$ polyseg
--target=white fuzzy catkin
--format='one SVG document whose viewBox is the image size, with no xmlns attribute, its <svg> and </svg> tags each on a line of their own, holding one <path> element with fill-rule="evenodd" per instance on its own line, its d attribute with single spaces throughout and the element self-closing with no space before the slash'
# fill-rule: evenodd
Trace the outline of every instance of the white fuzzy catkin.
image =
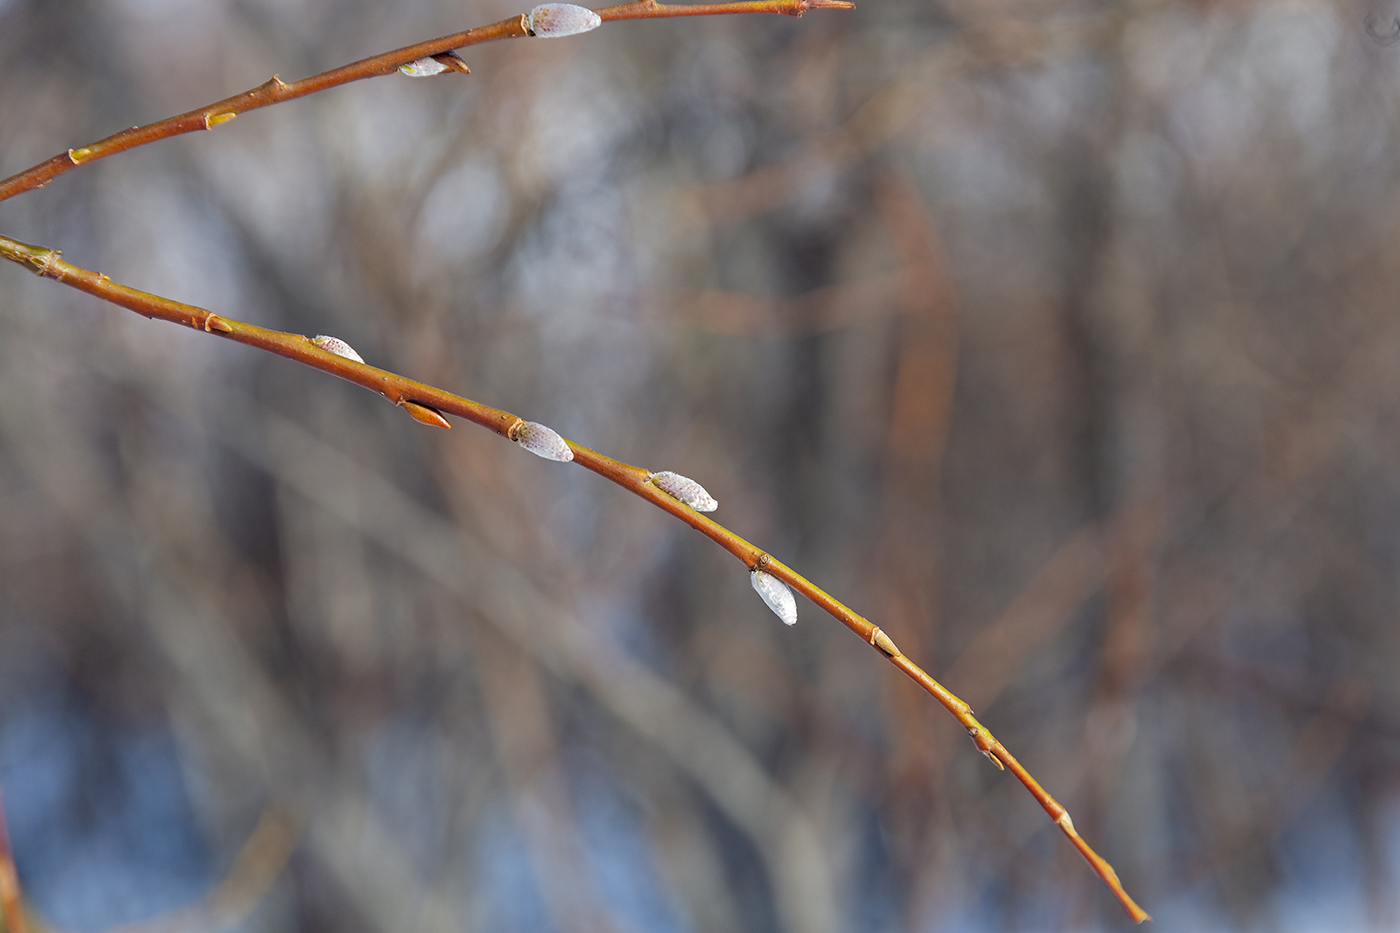
<svg viewBox="0 0 1400 933">
<path fill-rule="evenodd" d="M 532 422 L 527 422 L 520 428 L 515 439 L 524 449 L 543 458 L 560 462 L 569 462 L 573 460 L 573 452 L 559 434 L 546 426 Z"/>
<path fill-rule="evenodd" d="M 788 587 L 781 580 L 761 570 L 752 570 L 751 575 L 751 584 L 769 608 L 787 625 L 794 625 L 797 620 L 797 609 L 795 599 Z"/>
<path fill-rule="evenodd" d="M 579 34 L 598 28 L 602 23 L 600 16 L 592 10 L 578 5 L 563 3 L 547 3 L 535 7 L 529 15 L 529 27 L 532 34 L 538 37 L 561 37 Z"/>
<path fill-rule="evenodd" d="M 438 75 L 450 70 L 448 66 L 432 57 L 425 57 L 399 66 L 400 72 L 411 77 L 424 77 Z"/>
<path fill-rule="evenodd" d="M 651 475 L 652 482 L 664 492 L 700 512 L 710 512 L 717 509 L 718 503 L 699 483 L 687 477 L 673 472 L 663 471 Z"/>
<path fill-rule="evenodd" d="M 325 335 L 318 335 L 311 338 L 311 342 L 318 347 L 333 354 L 362 363 L 366 361 L 349 345 L 341 339 Z"/>
</svg>

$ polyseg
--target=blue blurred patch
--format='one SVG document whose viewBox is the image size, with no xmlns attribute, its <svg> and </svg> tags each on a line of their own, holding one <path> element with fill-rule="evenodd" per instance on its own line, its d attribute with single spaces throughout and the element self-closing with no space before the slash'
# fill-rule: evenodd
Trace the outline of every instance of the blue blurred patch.
<svg viewBox="0 0 1400 933">
<path fill-rule="evenodd" d="M 0 723 L 0 779 L 17 867 L 27 898 L 49 922 L 74 931 L 94 931 L 145 919 L 183 906 L 203 895 L 212 886 L 211 859 L 191 804 L 173 737 L 167 726 L 137 728 L 112 722 L 75 698 L 51 693 L 29 698 Z"/>
</svg>

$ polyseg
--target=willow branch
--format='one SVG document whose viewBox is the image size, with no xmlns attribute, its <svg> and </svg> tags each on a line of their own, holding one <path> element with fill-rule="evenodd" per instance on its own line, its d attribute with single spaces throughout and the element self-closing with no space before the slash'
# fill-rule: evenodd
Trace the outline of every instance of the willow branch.
<svg viewBox="0 0 1400 933">
<path fill-rule="evenodd" d="M 119 132 L 83 147 L 68 150 L 0 182 L 0 202 L 39 187 L 78 166 L 149 143 L 192 132 L 211 130 L 245 112 L 299 98 L 355 81 L 391 74 L 404 64 L 457 49 L 497 40 L 532 36 L 527 15 L 523 14 L 492 24 L 389 51 L 288 84 L 276 75 L 258 87 L 182 114 Z M 739 0 L 735 2 L 670 6 L 653 0 L 641 0 L 596 11 L 603 21 L 749 13 L 768 13 L 800 17 L 808 9 L 853 7 L 847 0 Z"/>
<path fill-rule="evenodd" d="M 57 251 L 0 237 L 0 255 L 37 273 L 148 317 L 165 321 L 262 349 L 336 376 L 380 394 L 421 422 L 450 428 L 441 413 L 453 414 L 512 440 L 526 423 L 520 417 L 423 383 L 322 349 L 305 336 L 262 328 L 115 283 L 106 276 L 65 262 Z M 619 461 L 567 440 L 574 461 L 678 518 L 725 549 L 751 570 L 762 570 L 784 581 L 848 628 L 942 704 L 966 730 L 979 750 L 999 768 L 1010 769 L 1110 888 L 1135 922 L 1151 918 L 1125 891 L 1112 867 L 1078 835 L 1069 814 L 977 718 L 971 708 L 906 656 L 880 628 L 765 551 L 656 487 L 648 470 Z"/>
</svg>

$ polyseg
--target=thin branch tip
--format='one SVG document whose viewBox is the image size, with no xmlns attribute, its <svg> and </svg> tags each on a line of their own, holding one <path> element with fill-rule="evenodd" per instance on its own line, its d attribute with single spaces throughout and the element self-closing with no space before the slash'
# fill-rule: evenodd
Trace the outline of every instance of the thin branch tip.
<svg viewBox="0 0 1400 933">
<path fill-rule="evenodd" d="M 805 4 L 808 9 L 854 9 L 856 5 L 848 0 L 806 0 Z"/>
</svg>

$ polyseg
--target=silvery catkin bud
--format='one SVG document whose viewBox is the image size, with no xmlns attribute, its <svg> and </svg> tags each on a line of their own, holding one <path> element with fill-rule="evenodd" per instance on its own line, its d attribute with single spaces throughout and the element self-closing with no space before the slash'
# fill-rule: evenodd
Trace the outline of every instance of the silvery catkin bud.
<svg viewBox="0 0 1400 933">
<path fill-rule="evenodd" d="M 362 363 L 366 361 L 349 345 L 341 339 L 325 335 L 318 335 L 311 338 L 311 342 L 318 347 L 333 354 Z"/>
<path fill-rule="evenodd" d="M 600 16 L 592 10 L 578 5 L 563 3 L 547 3 L 535 7 L 529 15 L 529 29 L 532 35 L 539 37 L 561 37 L 579 34 L 598 28 L 602 23 Z"/>
<path fill-rule="evenodd" d="M 409 62 L 399 66 L 400 72 L 411 77 L 426 77 L 451 72 L 470 74 L 470 69 L 464 61 L 454 52 L 448 51 Z"/>
<path fill-rule="evenodd" d="M 787 625 L 794 625 L 797 620 L 797 611 L 795 599 L 788 587 L 781 580 L 761 570 L 752 570 L 751 575 L 751 584 L 769 608 Z"/>
<path fill-rule="evenodd" d="M 448 66 L 431 57 L 425 57 L 399 66 L 399 72 L 411 77 L 424 77 L 438 75 L 449 70 Z"/>
<path fill-rule="evenodd" d="M 673 472 L 665 471 L 651 474 L 651 481 L 664 492 L 700 512 L 709 512 L 717 509 L 718 503 L 699 483 L 687 477 Z"/>
<path fill-rule="evenodd" d="M 573 460 L 573 452 L 559 434 L 546 426 L 532 422 L 525 422 L 515 433 L 513 439 L 528 451 L 546 459 L 562 462 L 569 462 Z"/>
</svg>

